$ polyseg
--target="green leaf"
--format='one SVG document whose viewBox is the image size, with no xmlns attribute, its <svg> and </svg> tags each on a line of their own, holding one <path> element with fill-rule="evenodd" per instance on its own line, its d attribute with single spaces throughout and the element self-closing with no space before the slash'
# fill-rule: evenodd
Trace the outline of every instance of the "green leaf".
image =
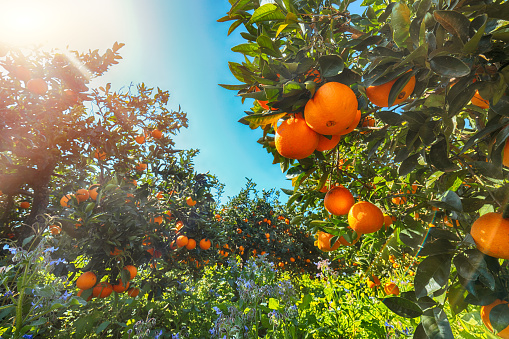
<svg viewBox="0 0 509 339">
<path fill-rule="evenodd" d="M 275 46 L 273 42 L 268 36 L 264 35 L 260 35 L 257 39 L 257 43 L 260 47 L 261 51 L 275 57 L 281 57 L 282 55 L 278 48 Z"/>
<path fill-rule="evenodd" d="M 300 311 L 303 311 L 309 308 L 310 304 L 313 299 L 313 297 L 309 294 L 304 294 L 298 306 Z"/>
<path fill-rule="evenodd" d="M 243 23 L 243 19 L 240 19 L 232 23 L 228 30 L 227 35 L 228 36 L 238 27 Z"/>
<path fill-rule="evenodd" d="M 403 121 L 402 115 L 392 111 L 379 111 L 381 112 L 376 112 L 375 115 L 386 124 L 390 125 L 391 126 L 396 126 L 400 125 Z"/>
<path fill-rule="evenodd" d="M 468 38 L 468 34 L 470 25 L 470 20 L 464 15 L 459 12 L 451 10 L 435 10 L 433 14 L 436 21 L 438 21 L 447 31 L 453 35 L 457 36 L 462 42 L 466 42 Z"/>
<path fill-rule="evenodd" d="M 469 251 L 471 252 L 460 253 L 454 258 L 453 263 L 459 275 L 465 279 L 475 281 L 480 274 L 479 268 L 486 268 L 487 266 L 482 253 L 478 251 Z"/>
<path fill-rule="evenodd" d="M 250 56 L 256 56 L 259 51 L 259 49 L 258 44 L 254 43 L 245 43 L 236 46 L 231 49 L 234 52 L 236 52 L 244 54 Z"/>
<path fill-rule="evenodd" d="M 412 62 L 414 62 L 414 64 L 423 64 L 427 57 L 428 53 L 428 46 L 426 45 L 421 45 L 410 53 L 408 56 L 404 57 L 400 63 L 396 65 L 399 67 L 404 66 Z"/>
<path fill-rule="evenodd" d="M 24 239 L 22 243 L 22 247 L 23 247 L 29 243 L 27 242 L 30 242 L 34 237 L 34 235 L 32 235 Z"/>
<path fill-rule="evenodd" d="M 342 59 L 339 55 L 326 55 L 319 58 L 318 61 L 320 65 L 321 75 L 326 78 L 335 76 L 339 74 L 343 71 L 344 67 L 344 63 Z"/>
<path fill-rule="evenodd" d="M 440 196 L 439 197 L 441 202 L 445 204 L 446 205 L 441 205 L 444 207 L 449 210 L 457 211 L 458 212 L 462 212 L 463 210 L 461 200 L 456 192 L 449 190 L 445 192 Z"/>
<path fill-rule="evenodd" d="M 305 87 L 301 84 L 295 81 L 289 81 L 283 85 L 283 97 L 287 97 L 299 94 L 300 93 L 305 91 Z"/>
<path fill-rule="evenodd" d="M 459 113 L 468 103 L 474 95 L 477 88 L 478 88 L 478 84 L 474 83 L 469 85 L 452 99 L 450 103 L 448 113 L 448 117 L 452 117 Z"/>
<path fill-rule="evenodd" d="M 410 173 L 414 170 L 418 163 L 418 158 L 419 160 L 420 154 L 418 153 L 409 157 L 402 162 L 398 169 L 398 175 L 401 176 L 405 176 Z"/>
<path fill-rule="evenodd" d="M 388 298 L 384 298 L 382 301 L 391 311 L 402 317 L 407 318 L 413 318 L 418 317 L 422 315 L 422 310 L 415 303 L 410 300 L 404 298 L 398 297 L 392 297 Z"/>
<path fill-rule="evenodd" d="M 249 87 L 249 84 L 231 85 L 224 84 L 220 84 L 218 85 L 226 89 L 231 90 L 241 90 Z"/>
<path fill-rule="evenodd" d="M 97 334 L 98 334 L 105 330 L 111 322 L 107 320 L 105 321 L 104 321 L 97 327 L 95 331 L 96 333 Z"/>
<path fill-rule="evenodd" d="M 432 309 L 425 312 L 421 319 L 425 333 L 431 339 L 454 339 L 451 327 L 446 314 L 442 309 L 437 307 Z"/>
<path fill-rule="evenodd" d="M 442 139 L 431 146 L 429 153 L 428 160 L 432 164 L 440 171 L 445 172 L 450 172 L 458 169 L 458 167 L 449 159 L 448 154 L 447 147 L 447 143 L 445 139 Z"/>
<path fill-rule="evenodd" d="M 497 332 L 499 332 L 503 330 L 507 327 L 509 326 L 509 309 L 508 305 L 504 303 L 505 304 L 501 304 L 494 306 L 489 314 L 489 319 L 492 326 Z"/>
<path fill-rule="evenodd" d="M 468 54 L 473 53 L 477 50 L 480 41 L 485 31 L 487 19 L 487 15 L 484 15 L 484 23 L 477 31 L 471 39 L 467 42 L 465 44 L 463 48 L 463 52 Z"/>
<path fill-rule="evenodd" d="M 405 3 L 396 3 L 392 9 L 391 18 L 391 25 L 393 34 L 393 38 L 396 44 L 401 48 L 410 47 L 411 41 L 409 44 L 410 32 L 409 34 L 410 22 L 410 10 Z"/>
<path fill-rule="evenodd" d="M 481 161 L 475 161 L 467 163 L 470 165 L 474 168 L 475 171 L 481 174 L 486 177 L 498 179 L 503 179 L 504 176 L 501 167 L 497 166 L 496 166 L 492 163 Z"/>
<path fill-rule="evenodd" d="M 459 59 L 451 56 L 436 56 L 431 59 L 430 62 L 431 69 L 436 73 L 442 76 L 450 78 L 467 76 L 470 72 L 470 67 L 463 62 Z"/>
<path fill-rule="evenodd" d="M 462 149 L 459 154 L 461 155 L 462 154 L 472 148 L 477 141 L 478 140 L 482 138 L 495 131 L 501 127 L 499 124 L 492 124 L 488 126 L 487 126 L 483 129 L 474 135 L 467 141 Z"/>
<path fill-rule="evenodd" d="M 435 255 L 425 258 L 418 266 L 414 281 L 416 297 L 419 298 L 427 296 L 443 288 L 447 284 L 449 277 L 451 266 L 451 256 L 442 254 L 443 255 Z"/>
<path fill-rule="evenodd" d="M 276 5 L 269 3 L 256 9 L 248 23 L 256 23 L 265 21 L 280 20 L 285 20 L 286 17 Z"/>
</svg>

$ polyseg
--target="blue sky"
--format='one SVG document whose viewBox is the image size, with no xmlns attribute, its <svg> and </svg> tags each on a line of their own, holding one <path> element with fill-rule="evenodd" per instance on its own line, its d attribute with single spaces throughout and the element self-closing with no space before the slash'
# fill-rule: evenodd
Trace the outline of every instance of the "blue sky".
<svg viewBox="0 0 509 339">
<path fill-rule="evenodd" d="M 255 180 L 259 189 L 282 188 L 291 188 L 291 182 L 286 180 L 278 165 L 272 165 L 272 157 L 256 141 L 261 135 L 261 130 L 252 131 L 248 127 L 237 122 L 251 106 L 247 101 L 244 105 L 234 91 L 229 91 L 220 87 L 219 83 L 233 84 L 238 83 L 228 70 L 228 61 L 242 61 L 242 56 L 232 52 L 231 47 L 243 42 L 238 30 L 227 38 L 228 23 L 218 23 L 217 19 L 225 15 L 230 7 L 228 0 L 147 0 L 143 1 L 127 0 L 89 0 L 85 2 L 76 0 L 19 0 L 8 7 L 0 15 L 0 29 L 5 32 L 6 27 L 16 43 L 44 43 L 46 48 L 67 46 L 82 51 L 98 49 L 102 52 L 116 41 L 127 44 L 120 51 L 123 59 L 102 78 L 101 82 L 112 82 L 112 88 L 118 90 L 130 84 L 145 82 L 147 86 L 158 87 L 171 92 L 170 108 L 178 110 L 179 104 L 188 115 L 190 126 L 175 137 L 176 146 L 181 149 L 198 148 L 200 153 L 195 160 L 196 171 L 214 173 L 225 186 L 225 196 L 233 196 L 245 185 L 246 177 Z"/>
</svg>

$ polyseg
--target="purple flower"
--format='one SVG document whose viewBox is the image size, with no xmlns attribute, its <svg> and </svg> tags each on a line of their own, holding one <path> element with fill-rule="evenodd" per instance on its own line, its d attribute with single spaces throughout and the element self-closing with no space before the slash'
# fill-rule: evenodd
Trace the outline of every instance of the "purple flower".
<svg viewBox="0 0 509 339">
<path fill-rule="evenodd" d="M 33 337 L 33 335 L 26 334 L 22 336 L 22 338 L 27 339 L 32 339 Z"/>
</svg>

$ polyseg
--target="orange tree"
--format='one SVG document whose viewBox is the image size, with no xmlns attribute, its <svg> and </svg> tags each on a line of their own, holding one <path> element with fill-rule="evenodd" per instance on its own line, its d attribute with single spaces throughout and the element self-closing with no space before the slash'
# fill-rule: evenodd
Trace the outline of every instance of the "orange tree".
<svg viewBox="0 0 509 339">
<path fill-rule="evenodd" d="M 333 235 L 327 239 L 332 243 L 341 236 L 350 243 L 365 232 L 354 246 L 340 248 L 338 252 L 355 254 L 366 274 L 380 273 L 393 278 L 401 257 L 402 268 L 417 264 L 412 290 L 383 300 L 398 315 L 422 318 L 414 334 L 420 338 L 453 338 L 448 317 L 479 305 L 488 305 L 498 299 L 507 299 L 507 266 L 500 261 L 508 258 L 500 242 L 505 231 L 508 197 L 509 131 L 507 86 L 509 82 L 507 44 L 507 6 L 500 1 L 433 2 L 429 0 L 387 3 L 377 0 L 365 0 L 363 15 L 350 14 L 347 1 L 311 0 L 276 0 L 261 6 L 258 0 L 240 0 L 232 3 L 231 10 L 219 22 L 232 21 L 228 35 L 242 25 L 245 30 L 240 33 L 245 42 L 231 49 L 245 56 L 243 63 L 229 62 L 230 71 L 241 84 L 220 86 L 238 92 L 242 99 L 255 98 L 253 107 L 239 122 L 262 131 L 259 142 L 281 166 L 283 172 L 294 178 L 294 190 L 290 192 L 289 203 L 313 232 L 320 230 Z M 369 201 L 378 208 L 350 208 L 347 215 L 329 213 L 323 204 L 326 190 L 337 184 L 342 185 L 352 193 L 356 202 Z M 505 304 L 499 304 L 489 315 L 489 330 L 500 331 L 509 325 L 509 313 Z M 402 262 L 404 253 L 411 253 L 414 260 Z M 389 258 L 395 263 L 389 268 L 381 264 Z M 480 230 L 469 232 L 476 219 Z"/>
<path fill-rule="evenodd" d="M 323 254 L 314 246 L 314 238 L 308 231 L 299 224 L 291 224 L 294 217 L 278 200 L 278 196 L 274 190 L 258 192 L 255 185 L 252 181 L 248 181 L 245 188 L 240 191 L 238 195 L 230 199 L 216 214 L 215 218 L 220 224 L 220 235 L 226 242 L 216 243 L 216 249 L 224 259 L 228 259 L 232 255 L 240 255 L 245 262 L 250 256 L 266 255 L 267 259 L 274 264 L 274 268 L 296 272 L 317 272 L 315 263 L 319 262 L 319 256 Z"/>
<path fill-rule="evenodd" d="M 221 186 L 212 175 L 195 173 L 192 160 L 197 151 L 180 151 L 175 148 L 171 137 L 189 122 L 185 113 L 168 109 L 169 92 L 148 87 L 143 84 L 127 88 L 121 92 L 113 92 L 110 84 L 90 90 L 90 82 L 102 75 L 121 58 L 118 51 L 124 45 L 116 43 L 106 53 L 65 51 L 22 50 L 6 45 L 7 54 L 1 59 L 0 128 L 0 228 L 2 237 L 22 241 L 34 233 L 39 234 L 48 226 L 54 237 L 58 238 L 59 250 L 52 255 L 67 258 L 68 265 L 60 264 L 55 274 L 73 272 L 71 278 L 79 271 L 93 271 L 97 278 L 83 297 L 87 298 L 95 284 L 103 280 L 116 286 L 122 277 L 124 284 L 137 275 L 121 269 L 130 264 L 139 269 L 147 268 L 148 274 L 142 277 L 155 297 L 172 281 L 163 272 L 182 267 L 182 273 L 196 269 L 216 256 L 197 245 L 201 239 L 215 239 L 218 233 L 211 222 L 215 206 L 214 189 L 221 190 Z M 183 246 L 174 245 L 179 237 L 188 239 Z"/>
</svg>

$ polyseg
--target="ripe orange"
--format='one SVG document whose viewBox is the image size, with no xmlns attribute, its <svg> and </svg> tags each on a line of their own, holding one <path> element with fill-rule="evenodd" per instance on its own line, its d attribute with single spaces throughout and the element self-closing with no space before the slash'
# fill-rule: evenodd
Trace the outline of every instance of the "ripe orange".
<svg viewBox="0 0 509 339">
<path fill-rule="evenodd" d="M 97 280 L 96 274 L 90 271 L 88 271 L 81 274 L 76 281 L 76 286 L 82 290 L 86 290 L 91 288 L 96 284 Z"/>
<path fill-rule="evenodd" d="M 56 235 L 60 234 L 61 230 L 61 227 L 57 225 L 51 225 L 49 228 L 50 231 L 52 235 Z"/>
<path fill-rule="evenodd" d="M 92 294 L 94 297 L 105 298 L 109 296 L 113 292 L 112 285 L 108 283 L 104 282 L 102 282 L 93 288 Z"/>
<path fill-rule="evenodd" d="M 326 232 L 318 231 L 318 239 L 317 244 L 319 249 L 326 252 L 337 250 L 340 246 L 341 244 L 339 240 L 334 243 L 332 247 L 331 248 L 330 240 L 335 236 Z"/>
<path fill-rule="evenodd" d="M 407 199 L 406 197 L 402 196 L 396 196 L 391 199 L 392 203 L 397 204 L 395 205 L 400 205 L 406 203 Z M 401 194 L 401 192 L 398 193 Z"/>
<path fill-rule="evenodd" d="M 325 196 L 324 201 L 324 205 L 328 212 L 334 215 L 346 215 L 354 204 L 355 200 L 353 196 L 349 190 L 341 186 L 336 186 L 329 190 Z"/>
<path fill-rule="evenodd" d="M 25 67 L 20 65 L 18 65 L 13 71 L 13 75 L 17 78 L 25 82 L 29 81 L 31 78 L 31 71 Z"/>
<path fill-rule="evenodd" d="M 186 235 L 181 235 L 177 237 L 177 241 L 176 241 L 178 248 L 183 247 L 187 245 L 189 240 Z"/>
<path fill-rule="evenodd" d="M 390 92 L 392 87 L 397 80 L 397 78 L 384 84 L 376 86 L 369 86 L 366 90 L 366 94 L 369 100 L 375 105 L 381 107 L 388 107 L 388 101 Z M 412 76 L 408 82 L 399 94 L 393 104 L 394 105 L 398 104 L 402 102 L 408 98 L 413 91 L 415 86 L 416 81 L 415 76 Z"/>
<path fill-rule="evenodd" d="M 372 289 L 376 287 L 376 284 L 368 278 L 367 282 L 367 286 Z"/>
<path fill-rule="evenodd" d="M 138 163 L 135 168 L 136 168 L 136 170 L 141 172 L 142 171 L 146 170 L 147 168 L 147 164 L 143 163 Z"/>
<path fill-rule="evenodd" d="M 122 279 L 119 279 L 117 284 L 112 286 L 113 291 L 117 293 L 121 293 L 128 289 L 130 283 L 128 282 L 124 285 L 122 281 Z"/>
<path fill-rule="evenodd" d="M 481 318 L 486 327 L 492 332 L 494 331 L 490 321 L 489 319 L 489 315 L 492 309 L 496 306 L 500 304 L 508 304 L 508 302 L 503 300 L 497 299 L 492 303 L 488 305 L 482 306 L 480 312 Z M 507 327 L 501 331 L 497 333 L 498 336 L 505 339 L 509 338 L 509 327 Z"/>
<path fill-rule="evenodd" d="M 471 99 L 471 103 L 476 106 L 477 106 L 482 109 L 486 109 L 490 107 L 489 101 L 483 98 L 482 97 L 477 89 L 476 92 L 472 98 Z"/>
<path fill-rule="evenodd" d="M 128 296 L 132 297 L 134 298 L 138 296 L 140 292 L 140 289 L 138 288 L 129 288 L 127 291 Z"/>
<path fill-rule="evenodd" d="M 199 247 L 203 250 L 208 250 L 211 246 L 211 241 L 208 239 L 201 239 L 199 243 Z"/>
<path fill-rule="evenodd" d="M 348 222 L 351 228 L 356 232 L 362 234 L 373 233 L 381 229 L 384 223 L 384 217 L 382 211 L 375 205 L 369 202 L 365 201 L 361 201 L 353 205 L 350 210 L 348 214 Z"/>
<path fill-rule="evenodd" d="M 105 160 L 107 157 L 107 153 L 99 150 L 95 150 L 94 154 L 94 158 L 96 158 L 98 160 Z"/>
<path fill-rule="evenodd" d="M 184 225 L 184 223 L 180 220 L 176 222 L 176 231 L 179 231 Z"/>
<path fill-rule="evenodd" d="M 496 258 L 509 259 L 509 248 L 507 245 L 509 242 L 509 219 L 503 219 L 501 214 L 495 212 L 491 212 L 485 214 L 477 219 L 472 225 L 470 233 L 472 236 L 479 251 L 485 254 Z"/>
<path fill-rule="evenodd" d="M 364 118 L 362 122 L 362 127 L 374 127 L 375 125 L 375 120 L 373 117 L 369 116 L 368 116 Z M 371 132 L 371 130 L 360 131 L 361 134 L 365 134 Z"/>
<path fill-rule="evenodd" d="M 196 205 L 197 201 L 193 200 L 192 197 L 187 197 L 186 199 L 186 203 L 187 205 L 192 207 L 192 206 Z"/>
<path fill-rule="evenodd" d="M 392 225 L 393 222 L 392 217 L 386 214 L 382 215 L 384 216 L 384 224 L 386 231 L 387 229 L 390 225 Z"/>
<path fill-rule="evenodd" d="M 319 141 L 316 150 L 322 152 L 324 151 L 333 149 L 339 142 L 341 137 L 341 135 L 334 135 L 329 139 L 323 135 L 319 134 Z"/>
<path fill-rule="evenodd" d="M 92 200 L 96 200 L 98 195 L 97 189 L 99 185 L 91 185 L 89 188 L 89 196 Z"/>
<path fill-rule="evenodd" d="M 503 151 L 503 164 L 504 166 L 509 167 L 509 141 L 506 141 Z"/>
<path fill-rule="evenodd" d="M 327 135 L 335 135 L 344 131 L 350 126 L 356 115 L 358 104 L 355 94 L 349 87 L 341 83 L 335 82 L 328 82 L 319 88 L 311 99 L 307 103 L 304 110 L 304 114 L 306 122 L 311 129 L 320 134 Z"/>
<path fill-rule="evenodd" d="M 275 135 L 275 145 L 278 153 L 284 157 L 291 159 L 302 159 L 311 155 L 317 147 L 319 142 L 319 135 L 308 126 L 300 113 L 282 122 L 280 126 L 277 129 Z"/>
<path fill-rule="evenodd" d="M 154 218 L 153 218 L 152 222 L 153 220 L 153 222 L 159 224 L 159 225 L 163 222 L 163 218 L 162 216 L 158 216 Z"/>
<path fill-rule="evenodd" d="M 122 254 L 123 251 L 119 249 L 116 247 L 115 246 L 113 251 L 110 251 L 110 255 L 112 256 L 116 256 Z"/>
<path fill-rule="evenodd" d="M 78 203 L 83 202 L 89 199 L 90 195 L 89 191 L 86 189 L 78 189 L 76 193 L 76 197 L 78 201 Z"/>
<path fill-rule="evenodd" d="M 160 130 L 156 129 L 155 129 L 151 131 L 151 134 L 154 139 L 158 139 L 162 138 L 163 134 Z"/>
<path fill-rule="evenodd" d="M 127 265 L 122 269 L 128 270 L 130 274 L 130 280 L 132 280 L 135 276 L 136 278 L 137 272 L 137 268 L 135 266 L 131 265 Z"/>
<path fill-rule="evenodd" d="M 40 78 L 36 78 L 34 79 L 30 79 L 26 84 L 26 89 L 35 94 L 42 95 L 44 95 L 48 90 L 48 86 L 46 82 L 42 79 Z"/>
<path fill-rule="evenodd" d="M 30 203 L 26 201 L 24 201 L 20 203 L 20 208 L 25 209 L 26 209 L 30 208 Z"/>
<path fill-rule="evenodd" d="M 339 135 L 345 135 L 353 131 L 358 125 L 361 119 L 361 111 L 359 110 L 357 110 L 355 116 L 353 120 L 344 130 L 339 133 Z"/>
<path fill-rule="evenodd" d="M 391 282 L 387 282 L 384 286 L 384 290 L 387 295 L 394 295 L 398 296 L 400 292 L 398 287 L 395 283 Z"/>
<path fill-rule="evenodd" d="M 191 250 L 196 248 L 196 241 L 193 239 L 188 239 L 188 243 L 184 246 L 189 250 Z"/>
<path fill-rule="evenodd" d="M 135 137 L 135 141 L 139 144 L 141 144 L 145 143 L 145 136 L 143 135 L 139 135 Z"/>
<path fill-rule="evenodd" d="M 70 201 L 74 195 L 73 194 L 69 194 L 64 196 L 60 199 L 60 203 L 62 207 L 70 207 L 69 203 Z"/>
</svg>

